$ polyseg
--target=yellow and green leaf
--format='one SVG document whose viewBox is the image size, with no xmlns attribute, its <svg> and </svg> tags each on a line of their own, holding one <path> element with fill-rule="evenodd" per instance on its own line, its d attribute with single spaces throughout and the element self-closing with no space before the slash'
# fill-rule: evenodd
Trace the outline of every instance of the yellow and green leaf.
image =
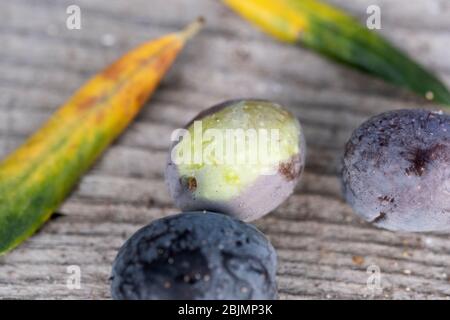
<svg viewBox="0 0 450 320">
<path fill-rule="evenodd" d="M 391 44 L 376 32 L 370 30 L 361 24 L 354 18 L 337 8 L 318 0 L 223 0 L 226 4 L 248 20 L 279 40 L 294 44 L 299 44 L 316 51 L 328 57 L 364 71 L 397 85 L 407 88 L 416 93 L 438 103 L 450 106 L 450 92 L 442 82 L 434 75 Z"/>
<path fill-rule="evenodd" d="M 50 216 L 69 193 L 81 176 L 107 147 L 129 124 L 152 93 L 184 45 L 185 41 L 198 30 L 202 22 L 198 20 L 181 32 L 171 34 L 143 44 L 129 52 L 90 80 L 82 87 L 33 135 L 21 146 L 0 163 L 0 255 L 18 245 L 37 230 Z"/>
</svg>

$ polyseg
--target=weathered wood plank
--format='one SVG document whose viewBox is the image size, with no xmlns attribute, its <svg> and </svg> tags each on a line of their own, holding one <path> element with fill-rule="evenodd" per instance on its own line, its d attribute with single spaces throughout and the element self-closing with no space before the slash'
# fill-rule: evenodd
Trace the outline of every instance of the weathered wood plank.
<svg viewBox="0 0 450 320">
<path fill-rule="evenodd" d="M 152 100 L 125 133 L 82 180 L 77 189 L 58 211 L 61 215 L 52 220 L 22 246 L 0 259 L 0 298 L 61 299 L 109 298 L 109 276 L 112 260 L 124 240 L 149 221 L 177 212 L 172 206 L 163 178 L 170 133 L 206 107 L 226 99 L 252 96 L 275 100 L 289 107 L 302 121 L 308 143 L 306 172 L 294 195 L 272 214 L 256 222 L 257 226 L 268 235 L 279 253 L 278 281 L 281 299 L 446 298 L 450 297 L 450 240 L 447 234 L 404 234 L 375 229 L 358 219 L 341 198 L 339 175 L 340 159 L 344 144 L 354 128 L 369 116 L 385 110 L 407 107 L 433 107 L 421 99 L 374 79 L 326 60 L 304 49 L 291 47 L 273 41 L 240 19 L 217 1 L 199 0 L 194 3 L 188 0 L 149 0 L 118 1 L 18 0 L 0 4 L 0 157 L 4 156 L 23 141 L 32 132 L 91 75 L 140 42 L 177 29 L 200 15 L 207 16 L 208 26 L 186 49 Z M 364 19 L 367 6 L 378 3 L 382 9 L 382 32 L 400 47 L 435 71 L 450 85 L 450 60 L 447 53 L 450 40 L 450 4 L 437 0 L 376 0 L 330 0 Z M 78 4 L 82 9 L 83 26 L 81 31 L 65 30 L 65 8 L 70 4 Z M 368 265 L 377 265 L 382 270 L 381 291 L 373 296 L 366 286 Z M 70 291 L 66 286 L 69 265 L 80 265 L 82 272 L 82 289 Z M 111 47 L 101 40 L 106 34 L 113 35 L 115 42 Z"/>
</svg>

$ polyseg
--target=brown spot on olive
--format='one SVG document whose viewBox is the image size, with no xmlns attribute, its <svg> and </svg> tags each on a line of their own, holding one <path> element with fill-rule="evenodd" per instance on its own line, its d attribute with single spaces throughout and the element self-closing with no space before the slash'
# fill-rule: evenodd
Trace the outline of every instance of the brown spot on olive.
<svg viewBox="0 0 450 320">
<path fill-rule="evenodd" d="M 411 164 L 405 171 L 407 175 L 413 174 L 419 176 L 423 175 L 428 165 L 432 162 L 438 159 L 440 154 L 441 154 L 443 149 L 445 149 L 445 145 L 437 144 L 429 148 L 423 149 L 419 148 L 415 148 L 411 150 L 407 153 L 406 158 Z"/>
<path fill-rule="evenodd" d="M 301 168 L 298 168 L 297 163 L 298 165 L 299 158 L 295 157 L 288 161 L 289 162 L 284 162 L 280 163 L 278 170 L 279 173 L 288 181 L 292 181 L 299 177 L 301 173 Z"/>
<path fill-rule="evenodd" d="M 384 212 L 380 212 L 378 216 L 371 221 L 371 223 L 372 223 L 376 224 L 381 222 L 385 220 L 386 220 L 387 216 L 388 215 Z"/>
<path fill-rule="evenodd" d="M 396 200 L 395 199 L 388 196 L 382 196 L 378 197 L 378 200 L 383 204 L 392 203 Z"/>
<path fill-rule="evenodd" d="M 197 188 L 197 181 L 195 177 L 182 177 L 180 180 L 181 183 L 183 187 L 190 191 L 190 192 L 194 192 Z"/>
<path fill-rule="evenodd" d="M 193 177 L 189 177 L 187 183 L 188 181 L 187 187 L 188 185 L 188 190 L 191 191 L 191 192 L 196 190 L 197 186 L 197 180 Z"/>
</svg>

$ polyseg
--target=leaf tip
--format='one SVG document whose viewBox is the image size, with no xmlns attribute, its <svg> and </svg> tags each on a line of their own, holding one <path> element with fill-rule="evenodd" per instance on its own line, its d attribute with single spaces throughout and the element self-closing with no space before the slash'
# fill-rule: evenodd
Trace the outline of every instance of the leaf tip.
<svg viewBox="0 0 450 320">
<path fill-rule="evenodd" d="M 180 32 L 180 36 L 185 40 L 188 40 L 198 33 L 205 23 L 205 18 L 201 16 L 195 20 L 195 21 L 188 25 L 185 29 Z"/>
</svg>

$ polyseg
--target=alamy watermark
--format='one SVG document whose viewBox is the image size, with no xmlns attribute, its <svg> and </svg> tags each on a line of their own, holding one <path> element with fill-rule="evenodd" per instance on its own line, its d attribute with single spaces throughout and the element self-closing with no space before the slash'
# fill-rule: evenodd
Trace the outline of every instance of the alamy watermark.
<svg viewBox="0 0 450 320">
<path fill-rule="evenodd" d="M 381 28 L 381 8 L 377 5 L 370 5 L 369 7 L 368 5 L 366 12 L 369 16 L 366 21 L 366 25 L 368 29 L 373 30 L 375 29 L 380 30 Z"/>
<path fill-rule="evenodd" d="M 72 30 L 80 30 L 81 28 L 81 10 L 79 6 L 75 5 L 71 5 L 67 7 L 66 12 L 68 16 L 66 19 L 66 25 L 67 29 Z"/>
<path fill-rule="evenodd" d="M 381 280 L 382 280 L 380 267 L 377 265 L 372 264 L 367 267 L 366 272 L 368 275 L 368 277 L 366 281 L 366 288 L 370 296 L 371 295 L 372 296 L 381 294 L 383 290 L 382 291 Z"/>
<path fill-rule="evenodd" d="M 76 265 L 71 265 L 66 268 L 66 271 L 69 275 L 66 282 L 66 287 L 70 290 L 77 290 L 81 289 L 81 270 L 80 266 Z"/>
<path fill-rule="evenodd" d="M 180 142 L 172 149 L 171 156 L 171 161 L 177 165 L 183 164 L 188 165 L 267 165 L 268 169 L 277 164 L 274 163 L 281 151 L 280 138 L 280 130 L 276 129 L 266 129 L 262 128 L 256 129 L 231 128 L 227 129 L 210 128 L 203 130 L 203 121 L 195 121 L 192 126 L 192 130 L 182 129 L 178 129 L 173 132 L 171 136 L 171 142 Z"/>
</svg>

